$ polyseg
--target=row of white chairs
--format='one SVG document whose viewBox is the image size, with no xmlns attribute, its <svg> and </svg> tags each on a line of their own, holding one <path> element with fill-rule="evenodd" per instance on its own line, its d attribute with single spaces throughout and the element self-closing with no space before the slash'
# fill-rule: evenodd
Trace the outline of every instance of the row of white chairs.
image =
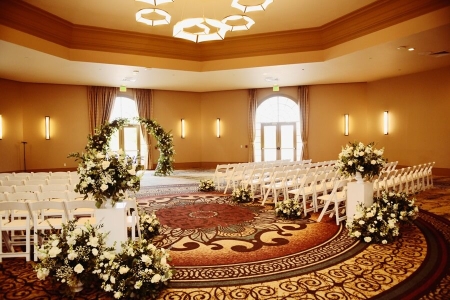
<svg viewBox="0 0 450 300">
<path fill-rule="evenodd" d="M 37 192 L 58 191 L 63 191 L 67 190 L 70 191 L 74 191 L 76 186 L 76 185 L 69 184 L 53 183 L 55 184 L 51 184 L 29 185 L 11 185 L 1 186 L 0 184 L 0 194 L 3 193 L 29 192 L 33 192 L 33 193 Z"/>
<path fill-rule="evenodd" d="M 70 178 L 75 179 L 79 176 L 77 172 L 75 171 L 62 171 L 54 172 L 48 171 L 50 172 L 22 172 L 18 173 L 16 172 L 4 173 L 0 173 L 0 180 L 21 180 L 26 179 L 24 180 L 37 179 L 66 179 Z"/>
<path fill-rule="evenodd" d="M 403 192 L 407 194 L 414 194 L 429 189 L 433 187 L 433 181 L 432 170 L 436 162 L 430 162 L 423 164 L 382 172 L 380 176 L 374 180 L 374 193 L 375 191 L 378 198 L 383 190 L 390 191 Z"/>
<path fill-rule="evenodd" d="M 0 180 L 0 186 L 11 186 L 16 185 L 14 186 L 36 185 L 42 185 L 61 184 L 65 184 L 74 185 L 78 183 L 80 179 L 76 178 L 64 178 L 66 179 L 60 178 L 51 178 L 47 179 L 24 179 Z"/>
<path fill-rule="evenodd" d="M 45 201 L 31 200 L 20 201 L 8 194 L 7 201 L 0 201 L 0 231 L 8 252 L 3 252 L 0 246 L 0 263 L 3 257 L 25 257 L 28 262 L 30 259 L 30 249 L 32 242 L 36 247 L 44 242 L 39 233 L 45 230 L 56 229 L 62 229 L 62 224 L 68 220 L 76 219 L 76 225 L 82 227 L 88 222 L 93 225 L 98 223 L 94 215 L 95 201 L 87 199 L 68 200 L 70 192 L 50 192 L 43 195 L 28 193 L 37 197 L 61 197 Z M 131 229 L 131 238 L 135 239 L 141 236 L 139 224 L 139 216 L 136 203 L 135 198 L 128 198 L 127 202 L 128 214 L 126 217 L 126 226 Z M 16 252 L 14 246 L 25 246 L 25 250 Z M 35 248 L 33 260 L 37 261 L 37 252 Z M 24 232 L 23 235 L 17 233 Z"/>
<path fill-rule="evenodd" d="M 226 167 L 222 166 L 222 168 L 226 168 L 226 172 L 222 172 L 222 178 L 224 178 L 224 185 L 225 183 L 224 194 L 226 194 L 229 188 L 233 189 L 237 188 L 240 184 L 242 182 L 249 184 L 259 182 L 259 185 L 263 183 L 267 183 L 274 172 L 281 169 L 285 171 L 304 168 L 317 168 L 334 167 L 335 161 L 320 162 L 316 163 L 311 163 L 311 160 L 307 160 L 303 161 L 284 161 L 262 162 L 246 163 L 230 165 Z M 217 183 L 217 167 L 214 180 L 218 188 L 222 187 L 220 181 Z"/>
</svg>

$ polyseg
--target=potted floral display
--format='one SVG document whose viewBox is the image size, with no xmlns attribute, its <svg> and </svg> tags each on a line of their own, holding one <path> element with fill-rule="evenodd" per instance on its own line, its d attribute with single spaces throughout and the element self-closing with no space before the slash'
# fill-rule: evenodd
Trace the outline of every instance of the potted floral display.
<svg viewBox="0 0 450 300">
<path fill-rule="evenodd" d="M 232 193 L 232 197 L 233 201 L 240 203 L 244 203 L 251 202 L 252 200 L 253 195 L 251 191 L 247 188 L 235 188 Z"/>
<path fill-rule="evenodd" d="M 105 240 L 106 234 L 99 232 L 101 225 L 93 226 L 87 223 L 82 227 L 76 227 L 76 221 L 72 220 L 62 225 L 61 233 L 48 233 L 41 235 L 45 241 L 41 246 L 36 246 L 38 261 L 33 267 L 39 279 L 44 280 L 48 277 L 57 282 L 62 283 L 68 293 L 80 291 L 84 285 L 90 285 L 98 281 L 98 276 L 92 273 L 96 267 L 97 261 L 104 253 L 113 249 L 105 246 Z"/>
<path fill-rule="evenodd" d="M 282 201 L 278 201 L 275 206 L 275 210 L 276 216 L 280 217 L 284 219 L 294 219 L 301 218 L 303 213 L 303 204 L 298 201 L 298 200 L 291 199 L 287 199 Z"/>
<path fill-rule="evenodd" d="M 390 193 L 383 191 L 381 197 L 375 198 L 372 206 L 366 208 L 362 203 L 358 205 L 352 221 L 347 224 L 347 228 L 349 231 L 349 235 L 368 243 L 372 242 L 386 244 L 393 241 L 400 233 L 400 225 L 409 223 L 417 217 L 418 213 L 418 208 L 414 203 L 414 199 L 409 199 L 405 193 Z"/>
<path fill-rule="evenodd" d="M 140 230 L 141 234 L 141 238 L 144 239 L 151 241 L 155 236 L 159 235 L 161 225 L 155 213 L 156 212 L 149 213 L 143 209 L 138 207 L 139 221 Z"/>
<path fill-rule="evenodd" d="M 204 180 L 200 180 L 199 187 L 199 191 L 203 191 L 205 192 L 214 191 L 215 189 L 215 184 L 213 180 L 209 179 L 202 179 Z"/>
<path fill-rule="evenodd" d="M 350 177 L 355 176 L 358 181 L 365 179 L 370 180 L 375 176 L 379 175 L 386 162 L 383 156 L 384 149 L 376 149 L 373 142 L 366 145 L 360 142 L 349 143 L 344 147 L 343 147 L 336 165 L 337 170 L 345 177 Z"/>
<path fill-rule="evenodd" d="M 169 252 L 163 248 L 159 249 L 154 246 L 150 241 L 143 239 L 134 241 L 130 240 L 122 245 L 122 251 L 117 254 L 106 252 L 101 256 L 98 266 L 94 273 L 98 275 L 102 282 L 101 287 L 107 292 L 112 293 L 114 298 L 119 299 L 157 299 L 162 289 L 166 286 L 173 275 L 173 270 L 169 264 L 170 258 Z"/>
<path fill-rule="evenodd" d="M 134 192 L 139 191 L 141 176 L 137 173 L 144 168 L 140 165 L 136 164 L 135 160 L 125 154 L 121 149 L 118 153 L 110 151 L 106 153 L 94 151 L 80 154 L 78 152 L 71 155 L 79 161 L 78 172 L 80 180 L 76 186 L 75 191 L 85 195 L 85 198 L 92 197 L 96 202 L 96 206 L 99 208 L 107 202 L 111 198 L 111 206 L 114 206 L 116 202 L 123 200 L 127 192 Z"/>
</svg>

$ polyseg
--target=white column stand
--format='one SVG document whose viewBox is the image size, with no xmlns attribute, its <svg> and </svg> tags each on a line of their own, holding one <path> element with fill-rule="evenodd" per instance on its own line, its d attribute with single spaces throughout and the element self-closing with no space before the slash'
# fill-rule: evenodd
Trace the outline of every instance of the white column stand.
<svg viewBox="0 0 450 300">
<path fill-rule="evenodd" d="M 347 223 L 352 222 L 354 214 L 355 214 L 358 203 L 363 203 L 366 207 L 370 207 L 373 203 L 373 182 L 349 182 L 347 185 L 347 194 L 346 207 Z"/>
<path fill-rule="evenodd" d="M 110 208 L 99 208 L 94 211 L 95 218 L 97 223 L 102 223 L 103 227 L 98 231 L 109 234 L 106 238 L 106 245 L 109 247 L 113 246 L 114 242 L 116 242 L 115 248 L 117 253 L 121 251 L 121 243 L 127 241 L 128 237 L 127 233 L 126 214 L 126 202 L 117 202 L 115 206 Z"/>
</svg>

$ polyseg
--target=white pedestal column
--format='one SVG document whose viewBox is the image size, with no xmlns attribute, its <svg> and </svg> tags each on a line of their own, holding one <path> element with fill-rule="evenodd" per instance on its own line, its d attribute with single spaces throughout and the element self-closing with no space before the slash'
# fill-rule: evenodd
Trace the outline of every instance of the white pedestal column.
<svg viewBox="0 0 450 300">
<path fill-rule="evenodd" d="M 127 233 L 126 214 L 127 213 L 126 208 L 127 202 L 117 202 L 115 206 L 111 208 L 102 208 L 94 210 L 95 219 L 98 224 L 102 223 L 103 227 L 99 231 L 104 233 L 108 233 L 106 240 L 106 245 L 109 247 L 113 246 L 114 242 L 116 242 L 115 248 L 117 253 L 121 251 L 121 243 L 127 241 L 128 237 Z"/>
<path fill-rule="evenodd" d="M 373 203 L 373 182 L 365 182 L 361 183 L 355 182 L 349 182 L 347 185 L 347 196 L 346 207 L 347 223 L 352 222 L 354 214 L 355 214 L 358 203 L 363 203 L 365 207 L 370 207 Z"/>
</svg>

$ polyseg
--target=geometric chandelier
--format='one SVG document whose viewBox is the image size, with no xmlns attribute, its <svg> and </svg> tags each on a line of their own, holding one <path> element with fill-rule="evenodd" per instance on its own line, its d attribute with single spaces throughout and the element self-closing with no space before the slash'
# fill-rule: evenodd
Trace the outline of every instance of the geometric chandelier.
<svg viewBox="0 0 450 300">
<path fill-rule="evenodd" d="M 264 11 L 267 7 L 267 6 L 273 2 L 273 0 L 260 0 L 261 2 L 260 4 L 256 5 L 245 5 L 238 3 L 241 1 L 239 0 L 233 0 L 231 6 L 236 8 L 244 12 L 244 13 L 248 12 L 257 11 Z"/>
<path fill-rule="evenodd" d="M 171 17 L 166 11 L 160 9 L 150 8 L 146 8 L 148 9 L 143 9 L 139 10 L 136 14 L 136 20 L 137 22 L 141 22 L 148 25 L 153 26 L 161 25 L 165 25 L 170 23 Z M 142 15 L 146 15 L 148 14 L 153 14 L 149 17 L 145 17 Z M 153 18 L 156 14 L 158 18 Z"/>
<path fill-rule="evenodd" d="M 186 39 L 197 43 L 200 42 L 216 40 L 224 40 L 226 32 L 231 30 L 231 26 L 230 26 L 219 21 L 218 20 L 201 17 L 202 18 L 193 18 L 185 19 L 177 23 L 174 27 L 173 32 L 173 36 L 179 38 Z"/>
</svg>

